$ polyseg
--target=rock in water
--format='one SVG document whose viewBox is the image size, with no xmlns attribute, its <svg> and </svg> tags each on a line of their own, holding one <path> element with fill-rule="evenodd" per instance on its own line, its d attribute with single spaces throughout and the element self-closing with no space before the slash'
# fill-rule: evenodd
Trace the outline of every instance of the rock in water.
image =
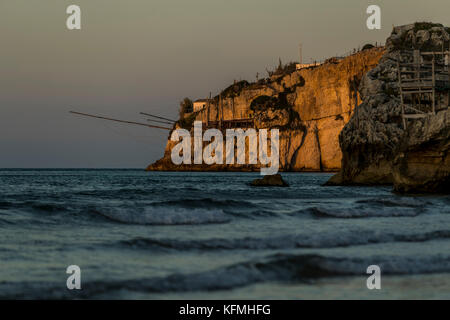
<svg viewBox="0 0 450 320">
<path fill-rule="evenodd" d="M 265 176 L 261 179 L 255 179 L 255 180 L 251 182 L 251 186 L 265 187 L 270 186 L 284 187 L 288 187 L 289 185 L 288 183 L 283 180 L 280 174 L 277 174 L 273 175 L 267 175 Z"/>
<path fill-rule="evenodd" d="M 397 60 L 406 61 L 405 51 L 416 49 L 423 51 L 441 51 L 443 43 L 447 44 L 450 39 L 450 29 L 440 24 L 424 23 L 416 23 L 410 25 L 395 27 L 386 42 L 386 52 L 378 65 L 364 76 L 359 88 L 360 96 L 363 102 L 356 108 L 352 117 L 341 132 L 339 138 L 340 147 L 343 153 L 341 171 L 327 182 L 327 185 L 373 185 L 392 184 L 396 192 L 450 193 L 449 182 L 450 176 L 449 153 L 449 113 L 448 109 L 426 118 L 408 121 L 407 131 L 402 128 L 401 105 L 398 86 Z"/>
</svg>

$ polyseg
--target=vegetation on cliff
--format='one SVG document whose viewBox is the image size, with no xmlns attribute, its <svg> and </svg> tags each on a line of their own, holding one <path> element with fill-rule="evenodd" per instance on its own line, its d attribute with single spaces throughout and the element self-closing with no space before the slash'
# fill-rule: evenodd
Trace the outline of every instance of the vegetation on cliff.
<svg viewBox="0 0 450 320">
<path fill-rule="evenodd" d="M 280 57 L 279 59 L 279 62 L 277 67 L 272 70 L 266 69 L 266 71 L 269 77 L 278 76 L 282 76 L 287 75 L 296 71 L 296 68 L 297 62 L 290 62 L 284 65 Z"/>
<path fill-rule="evenodd" d="M 192 100 L 186 97 L 180 102 L 179 115 L 179 119 L 185 118 L 184 117 L 187 112 L 188 113 L 192 113 L 193 111 L 193 104 Z"/>
</svg>

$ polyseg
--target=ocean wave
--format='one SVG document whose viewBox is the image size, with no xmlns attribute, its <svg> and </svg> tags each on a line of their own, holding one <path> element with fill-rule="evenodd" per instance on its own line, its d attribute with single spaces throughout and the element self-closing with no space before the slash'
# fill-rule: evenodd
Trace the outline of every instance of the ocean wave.
<svg viewBox="0 0 450 320">
<path fill-rule="evenodd" d="M 1 226 L 5 225 L 4 226 L 14 225 L 15 223 L 9 220 L 8 220 L 1 218 L 0 219 L 0 226 Z"/>
<path fill-rule="evenodd" d="M 65 221 L 70 223 L 74 219 L 78 220 L 80 219 L 101 221 L 105 219 L 112 222 L 128 224 L 155 225 L 175 225 L 190 224 L 192 225 L 226 223 L 232 220 L 232 217 L 219 208 L 213 209 L 201 208 L 197 209 L 193 204 L 191 208 L 173 207 L 158 204 L 154 205 L 137 206 L 131 202 L 127 205 L 123 204 L 115 207 L 106 205 L 92 204 L 87 203 L 80 205 L 76 203 L 64 204 L 52 202 L 35 201 L 15 202 L 17 203 L 6 202 L 0 203 L 0 210 L 18 209 L 17 213 L 37 213 L 33 216 L 28 216 L 33 218 L 33 223 L 36 223 L 36 218 L 43 217 L 49 215 L 60 214 L 64 219 L 58 222 Z"/>
<path fill-rule="evenodd" d="M 49 213 L 49 214 L 69 211 L 72 209 L 68 205 L 59 203 L 52 202 L 38 201 L 19 201 L 17 202 L 0 202 L 0 210 L 6 210 L 17 209 L 23 212 L 30 212 Z"/>
<path fill-rule="evenodd" d="M 378 198 L 364 199 L 356 201 L 355 203 L 359 204 L 376 205 L 390 207 L 409 207 L 413 208 L 422 207 L 431 203 L 424 199 L 409 197 L 399 197 L 395 198 Z"/>
<path fill-rule="evenodd" d="M 351 230 L 347 232 L 326 233 L 302 235 L 290 235 L 267 238 L 220 239 L 190 240 L 143 238 L 141 237 L 120 241 L 119 244 L 125 246 L 139 249 L 154 250 L 177 250 L 181 251 L 194 250 L 263 250 L 282 249 L 305 248 L 332 248 L 381 243 L 398 242 L 422 242 L 450 238 L 450 230 L 439 230 L 415 234 L 399 234 L 374 232 L 369 230 Z"/>
<path fill-rule="evenodd" d="M 69 210 L 70 209 L 66 206 L 61 204 L 51 203 L 32 203 L 28 204 L 25 204 L 25 207 L 30 207 L 35 210 L 40 211 L 48 212 L 49 213 L 60 212 Z"/>
<path fill-rule="evenodd" d="M 414 217 L 424 212 L 427 204 L 426 200 L 410 198 L 393 199 L 389 198 L 375 199 L 364 199 L 355 202 L 353 206 L 347 205 L 340 202 L 334 203 L 320 204 L 308 208 L 299 202 L 298 209 L 294 208 L 290 211 L 280 211 L 269 203 L 230 199 L 196 198 L 185 198 L 173 200 L 147 201 L 134 201 L 135 197 L 128 198 L 120 203 L 120 197 L 115 198 L 109 192 L 101 191 L 84 191 L 80 193 L 100 196 L 102 194 L 109 198 L 113 197 L 115 203 L 119 202 L 120 213 L 110 211 L 108 202 L 102 207 L 99 201 L 82 201 L 78 199 L 63 201 L 56 199 L 52 201 L 33 200 L 13 202 L 0 201 L 0 210 L 6 210 L 18 208 L 26 212 L 36 211 L 40 213 L 85 212 L 86 210 L 106 216 L 112 220 L 118 220 L 118 222 L 125 222 L 135 223 L 135 215 L 132 208 L 137 206 L 136 210 L 157 212 L 164 210 L 173 212 L 182 209 L 187 209 L 198 211 L 201 216 L 205 215 L 204 211 L 215 210 L 230 217 L 227 219 L 236 218 L 253 219 L 278 216 L 282 215 L 299 216 L 311 215 L 316 218 L 356 218 L 379 217 Z M 126 218 L 127 209 L 133 217 Z M 146 194 L 146 191 L 140 190 L 139 195 Z M 134 193 L 135 189 L 125 189 L 129 192 Z"/>
<path fill-rule="evenodd" d="M 156 192 L 152 189 L 138 188 L 121 188 L 119 189 L 113 189 L 101 190 L 103 189 L 95 190 L 85 190 L 76 192 L 75 195 L 86 196 L 90 196 L 100 198 L 113 199 L 123 197 L 130 198 L 134 198 L 142 196 L 147 196 Z"/>
<path fill-rule="evenodd" d="M 212 224 L 217 224 L 226 223 L 231 220 L 228 216 L 224 214 L 222 210 L 206 210 L 204 209 L 192 210 L 180 208 L 156 208 L 152 207 L 136 208 L 111 207 L 91 210 L 92 213 L 99 215 L 113 222 L 128 224 L 149 225 L 189 225 Z"/>
<path fill-rule="evenodd" d="M 5 201 L 0 201 L 0 209 L 9 209 L 13 204 L 13 203 Z"/>
<path fill-rule="evenodd" d="M 278 212 L 274 210 L 261 209 L 243 208 L 239 208 L 235 209 L 231 208 L 232 209 L 223 209 L 224 213 L 233 217 L 247 219 L 254 219 L 276 217 L 283 215 L 283 213 Z"/>
<path fill-rule="evenodd" d="M 220 200 L 222 199 L 202 198 L 204 199 L 187 199 L 171 200 L 155 202 L 150 205 L 157 207 L 171 207 L 194 208 L 192 209 L 201 208 L 243 208 L 256 207 L 253 203 L 246 201 L 242 201 L 227 199 Z"/>
<path fill-rule="evenodd" d="M 315 217 L 320 218 L 356 218 L 379 217 L 414 217 L 418 215 L 425 210 L 421 208 L 415 208 L 405 207 L 401 208 L 397 207 L 384 207 L 376 208 L 362 207 L 332 208 L 316 207 L 312 207 L 306 210 L 306 211 L 310 213 Z"/>
<path fill-rule="evenodd" d="M 8 283 L 1 284 L 4 289 L 0 293 L 0 299 L 41 298 L 51 299 L 72 298 L 93 298 L 100 297 L 105 294 L 112 296 L 116 292 L 125 290 L 137 292 L 155 293 L 230 290 L 236 288 L 264 282 L 302 282 L 310 284 L 315 280 L 329 277 L 346 276 L 362 276 L 367 277 L 366 271 L 368 266 L 374 264 L 379 266 L 383 275 L 406 275 L 417 274 L 446 273 L 450 272 L 450 256 L 437 255 L 433 256 L 378 256 L 367 258 L 325 256 L 313 254 L 296 255 L 278 254 L 260 260 L 238 263 L 203 272 L 184 274 L 174 274 L 164 277 L 110 281 L 92 281 L 83 283 L 83 290 L 70 293 L 59 285 L 53 288 L 48 288 L 48 284 L 39 283 L 23 284 L 20 288 L 20 292 L 14 291 L 18 284 Z"/>
</svg>

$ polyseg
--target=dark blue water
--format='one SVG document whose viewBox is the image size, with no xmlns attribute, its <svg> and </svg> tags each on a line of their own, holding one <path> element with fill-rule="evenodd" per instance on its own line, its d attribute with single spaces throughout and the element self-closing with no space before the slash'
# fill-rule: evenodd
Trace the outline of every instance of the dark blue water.
<svg viewBox="0 0 450 320">
<path fill-rule="evenodd" d="M 247 184 L 259 174 L 243 173 L 162 173 L 133 170 L 0 170 L 0 298 L 144 298 L 155 299 L 178 298 L 250 298 L 254 299 L 361 298 L 450 298 L 450 196 L 405 197 L 392 194 L 389 187 L 322 187 L 331 174 L 282 174 L 290 184 L 290 188 L 252 188 Z M 82 291 L 69 291 L 66 287 L 66 267 L 77 264 L 82 269 Z M 371 264 L 380 265 L 382 272 L 382 290 L 368 290 L 366 269 Z"/>
</svg>

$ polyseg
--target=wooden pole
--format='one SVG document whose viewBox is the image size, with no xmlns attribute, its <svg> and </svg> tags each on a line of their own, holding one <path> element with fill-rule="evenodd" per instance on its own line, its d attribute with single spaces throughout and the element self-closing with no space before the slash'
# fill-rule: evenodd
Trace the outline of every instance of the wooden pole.
<svg viewBox="0 0 450 320">
<path fill-rule="evenodd" d="M 112 121 L 123 123 L 131 124 L 149 127 L 152 128 L 156 128 L 160 129 L 171 130 L 170 128 L 157 126 L 131 121 L 122 120 L 106 117 L 93 115 L 79 112 L 71 111 L 70 112 L 70 113 L 83 116 Z"/>
<path fill-rule="evenodd" d="M 300 42 L 299 47 L 299 63 L 300 65 L 303 63 L 302 60 L 303 62 L 302 57 L 303 59 L 302 54 L 302 45 Z"/>
<path fill-rule="evenodd" d="M 432 67 L 432 113 L 435 114 L 435 98 L 436 98 L 435 94 L 436 90 L 435 83 L 435 57 L 433 54 Z"/>
<path fill-rule="evenodd" d="M 172 122 L 176 122 L 177 121 L 173 120 L 166 118 L 158 116 L 143 112 L 140 112 L 140 114 L 156 118 Z"/>
<path fill-rule="evenodd" d="M 209 98 L 207 104 L 206 119 L 206 125 L 208 128 L 209 123 L 210 111 L 211 93 L 210 91 Z"/>
<path fill-rule="evenodd" d="M 147 119 L 148 122 L 151 122 L 160 123 L 172 125 L 174 123 L 163 121 L 155 120 L 151 119 Z"/>
<path fill-rule="evenodd" d="M 205 108 L 206 108 L 206 104 L 204 105 L 203 106 L 200 111 L 200 118 L 202 119 L 200 119 L 203 125 L 204 116 Z"/>
<path fill-rule="evenodd" d="M 402 87 L 401 80 L 401 73 L 399 61 L 397 61 L 398 77 L 398 82 L 400 97 L 401 101 L 401 105 L 402 117 L 403 126 L 404 130 L 406 130 L 406 126 L 405 111 L 404 104 Z"/>
<path fill-rule="evenodd" d="M 232 112 L 232 119 L 236 118 L 235 117 L 235 113 L 234 102 L 234 96 L 232 96 L 231 99 L 232 99 L 231 102 L 232 106 L 231 104 Z"/>
<path fill-rule="evenodd" d="M 414 73 L 414 78 L 416 78 L 419 84 L 418 86 L 419 92 L 418 96 L 419 104 L 419 110 L 421 110 L 421 97 L 422 99 L 421 90 L 421 82 L 420 75 L 421 77 L 420 68 L 421 58 L 420 51 L 415 49 L 413 54 L 414 56 L 414 64 L 415 64 L 414 68 L 415 74 Z M 412 103 L 414 108 L 416 106 L 415 101 L 417 97 L 417 94 L 412 94 Z"/>
<path fill-rule="evenodd" d="M 222 97 L 220 92 L 219 99 L 219 106 L 218 110 L 219 114 L 219 128 L 222 129 L 223 112 L 222 103 Z"/>
<path fill-rule="evenodd" d="M 450 60 L 450 40 L 449 43 L 449 48 L 447 52 L 446 51 L 445 61 L 446 62 L 444 62 L 447 68 L 448 79 L 447 82 L 448 87 L 447 94 L 447 107 L 449 107 L 450 105 Z"/>
<path fill-rule="evenodd" d="M 414 76 L 416 79 L 420 77 L 419 71 L 420 65 L 420 52 L 419 50 L 415 50 L 414 49 L 413 54 L 414 72 L 415 70 Z M 420 83 L 420 80 L 419 81 Z"/>
</svg>

